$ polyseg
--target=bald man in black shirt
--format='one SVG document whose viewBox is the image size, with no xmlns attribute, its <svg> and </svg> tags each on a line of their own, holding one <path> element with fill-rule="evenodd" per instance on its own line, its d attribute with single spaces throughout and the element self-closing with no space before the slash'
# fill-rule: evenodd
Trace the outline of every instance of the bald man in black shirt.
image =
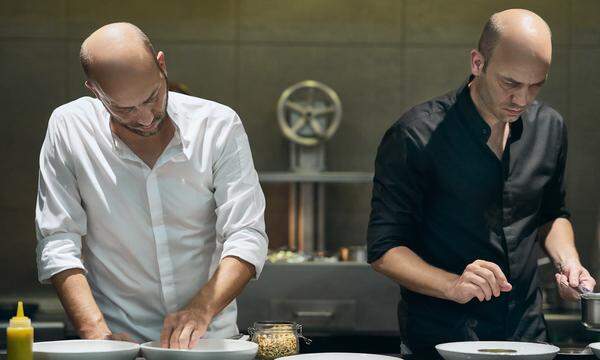
<svg viewBox="0 0 600 360">
<path fill-rule="evenodd" d="M 406 321 L 403 341 L 418 358 L 435 358 L 435 344 L 453 341 L 486 340 L 546 341 L 546 332 L 537 273 L 536 241 L 538 240 L 560 271 L 556 276 L 562 298 L 573 300 L 580 298 L 577 289 L 593 290 L 595 281 L 581 264 L 575 247 L 573 230 L 565 204 L 564 176 L 567 147 L 566 127 L 560 113 L 535 98 L 546 79 L 550 67 L 552 50 L 550 29 L 543 19 L 528 10 L 510 9 L 493 15 L 485 26 L 477 50 L 471 50 L 471 76 L 459 89 L 412 108 L 387 131 L 379 147 L 376 161 L 371 213 L 368 232 L 368 259 L 374 268 L 400 284 Z"/>
</svg>

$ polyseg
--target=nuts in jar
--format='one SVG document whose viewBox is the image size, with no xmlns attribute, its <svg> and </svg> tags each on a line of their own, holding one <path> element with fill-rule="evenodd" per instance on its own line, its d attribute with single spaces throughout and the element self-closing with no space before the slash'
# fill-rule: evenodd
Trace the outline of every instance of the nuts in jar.
<svg viewBox="0 0 600 360">
<path fill-rule="evenodd" d="M 263 322 L 255 322 L 253 327 L 249 329 L 253 342 L 258 343 L 258 350 L 256 358 L 260 360 L 272 360 L 286 356 L 294 355 L 299 353 L 299 337 L 303 338 L 308 345 L 311 341 L 302 336 L 302 326 L 298 324 L 291 322 L 261 321 Z"/>
</svg>

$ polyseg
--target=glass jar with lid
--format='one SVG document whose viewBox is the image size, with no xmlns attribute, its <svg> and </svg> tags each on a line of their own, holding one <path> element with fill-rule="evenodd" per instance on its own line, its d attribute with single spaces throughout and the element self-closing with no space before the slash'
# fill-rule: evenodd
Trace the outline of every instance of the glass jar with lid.
<svg viewBox="0 0 600 360">
<path fill-rule="evenodd" d="M 299 339 L 302 338 L 309 345 L 311 341 L 302 335 L 302 325 L 293 322 L 277 321 L 260 321 L 254 323 L 253 327 L 248 329 L 251 336 L 251 340 L 258 344 L 258 350 L 256 358 L 260 360 L 271 360 L 286 356 L 294 355 L 299 353 Z"/>
</svg>

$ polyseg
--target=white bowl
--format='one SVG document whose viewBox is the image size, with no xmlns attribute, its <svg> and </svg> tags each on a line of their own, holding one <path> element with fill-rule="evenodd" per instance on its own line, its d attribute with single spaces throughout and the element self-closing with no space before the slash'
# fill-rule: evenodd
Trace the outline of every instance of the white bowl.
<svg viewBox="0 0 600 360">
<path fill-rule="evenodd" d="M 372 354 L 354 353 L 313 353 L 309 354 L 304 354 L 288 356 L 277 359 L 279 360 L 403 360 L 399 358 L 381 355 Z"/>
<path fill-rule="evenodd" d="M 108 340 L 65 340 L 61 341 L 36 342 L 33 345 L 34 360 L 130 360 L 135 359 L 141 347 L 137 344 L 129 342 Z"/>
<path fill-rule="evenodd" d="M 589 346 L 594 354 L 597 358 L 600 358 L 600 342 L 597 342 L 589 344 Z"/>
<path fill-rule="evenodd" d="M 258 350 L 258 346 L 256 343 L 242 340 L 220 339 L 201 339 L 193 349 L 187 350 L 161 348 L 160 341 L 149 342 L 141 345 L 141 351 L 146 360 L 187 360 L 191 359 L 198 360 L 253 360 Z"/>
<path fill-rule="evenodd" d="M 536 343 L 500 341 L 468 341 L 464 342 L 455 342 L 436 345 L 436 349 L 445 360 L 489 360 L 510 359 L 514 360 L 518 359 L 535 360 L 550 360 L 554 358 L 560 349 L 556 346 Z M 514 353 L 501 353 L 481 352 L 486 349 L 497 349 L 514 350 Z"/>
</svg>

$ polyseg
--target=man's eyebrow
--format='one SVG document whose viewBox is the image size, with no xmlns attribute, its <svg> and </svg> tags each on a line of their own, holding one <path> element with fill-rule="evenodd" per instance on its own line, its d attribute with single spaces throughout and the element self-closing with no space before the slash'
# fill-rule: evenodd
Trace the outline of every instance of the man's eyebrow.
<svg viewBox="0 0 600 360">
<path fill-rule="evenodd" d="M 142 104 L 145 103 L 149 102 L 158 92 L 160 88 L 160 84 L 152 93 Z M 116 107 L 116 108 L 121 109 L 127 109 L 134 108 L 134 106 L 127 107 L 117 106 Z"/>
<path fill-rule="evenodd" d="M 511 78 L 507 76 L 501 76 L 504 81 L 511 82 L 517 84 L 522 84 L 522 83 Z"/>
<path fill-rule="evenodd" d="M 503 80 L 514 83 L 519 85 L 523 84 L 522 83 L 511 78 L 506 76 L 501 76 Z M 543 79 L 543 80 L 537 83 L 531 84 L 534 85 L 538 85 L 540 86 L 544 84 L 546 80 L 546 78 Z"/>
</svg>

